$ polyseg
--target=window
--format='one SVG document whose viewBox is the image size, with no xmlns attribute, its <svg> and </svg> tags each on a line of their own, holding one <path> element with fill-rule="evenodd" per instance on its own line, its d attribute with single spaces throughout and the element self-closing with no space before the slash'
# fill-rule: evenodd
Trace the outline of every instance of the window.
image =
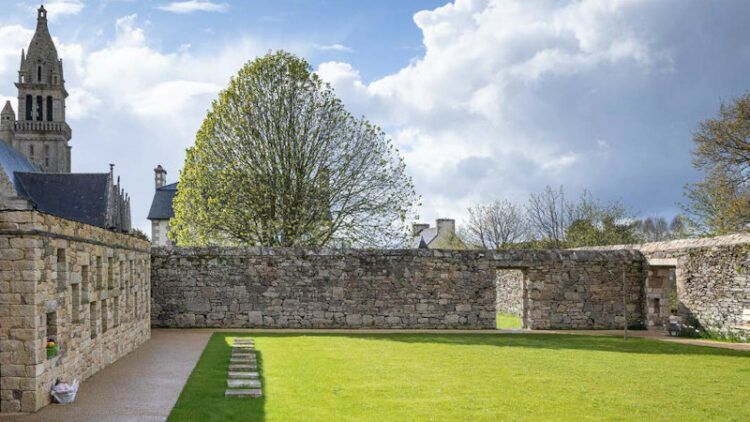
<svg viewBox="0 0 750 422">
<path fill-rule="evenodd" d="M 96 302 L 91 302 L 89 306 L 90 316 L 90 338 L 94 340 L 97 336 L 97 327 L 96 327 L 98 319 L 98 315 L 96 313 Z"/>
<path fill-rule="evenodd" d="M 36 111 L 36 120 L 38 121 L 42 121 L 43 119 L 43 97 L 41 96 L 37 96 L 36 99 L 37 104 Z"/>
<path fill-rule="evenodd" d="M 53 78 L 53 84 L 57 84 L 58 82 L 58 78 L 59 77 L 55 76 Z"/>
<path fill-rule="evenodd" d="M 99 290 L 103 288 L 103 276 L 102 261 L 102 257 L 96 257 L 96 286 Z"/>
<path fill-rule="evenodd" d="M 59 248 L 61 249 L 57 249 L 57 279 L 59 288 L 63 288 L 66 286 L 67 282 L 68 270 L 67 265 L 65 249 Z"/>
<path fill-rule="evenodd" d="M 45 145 L 44 148 L 45 167 L 49 167 L 50 159 L 49 160 L 50 150 L 49 145 Z"/>
<path fill-rule="evenodd" d="M 42 67 L 40 64 L 37 69 L 37 82 L 42 82 Z"/>
<path fill-rule="evenodd" d="M 26 119 L 24 120 L 33 120 L 33 97 L 30 95 L 26 95 L 25 105 L 26 115 Z"/>
<path fill-rule="evenodd" d="M 57 316 L 56 312 L 50 312 L 46 314 L 46 321 L 47 325 L 46 332 L 47 339 L 53 339 L 57 343 L 58 340 L 57 335 Z"/>
<path fill-rule="evenodd" d="M 34 159 L 34 145 L 29 145 L 29 154 L 30 158 Z"/>
<path fill-rule="evenodd" d="M 108 313 L 107 300 L 102 300 L 101 303 L 101 332 L 102 334 L 106 332 L 108 327 L 107 328 L 108 318 Z"/>
<path fill-rule="evenodd" d="M 108 259 L 108 268 L 107 279 L 108 287 L 111 289 L 115 288 L 114 277 L 114 260 L 111 256 Z"/>
<path fill-rule="evenodd" d="M 46 105 L 47 107 L 46 120 L 49 121 L 53 121 L 53 100 L 52 96 L 48 96 L 46 101 L 47 101 Z"/>
<path fill-rule="evenodd" d="M 72 316 L 73 322 L 79 322 L 80 318 L 80 308 L 81 298 L 80 294 L 81 290 L 80 287 L 80 283 L 76 283 L 71 285 L 71 306 Z"/>
<path fill-rule="evenodd" d="M 116 297 L 112 300 L 114 300 L 113 305 L 113 327 L 117 327 L 118 326 L 120 322 L 119 315 L 119 306 L 120 298 Z"/>
<path fill-rule="evenodd" d="M 85 300 L 89 300 L 90 296 L 90 287 L 89 266 L 87 265 L 81 265 L 81 282 L 82 286 L 83 296 Z"/>
</svg>

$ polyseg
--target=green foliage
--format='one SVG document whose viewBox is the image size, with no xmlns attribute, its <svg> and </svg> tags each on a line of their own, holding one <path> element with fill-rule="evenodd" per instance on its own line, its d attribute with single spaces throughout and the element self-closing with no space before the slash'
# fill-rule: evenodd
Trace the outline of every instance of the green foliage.
<svg viewBox="0 0 750 422">
<path fill-rule="evenodd" d="M 174 201 L 175 214 L 170 235 L 180 245 L 324 246 L 332 243 L 359 246 L 382 246 L 394 244 L 405 238 L 417 197 L 398 151 L 380 128 L 348 113 L 331 88 L 315 75 L 306 61 L 287 52 L 280 51 L 268 54 L 246 64 L 214 102 L 196 136 L 195 145 L 187 150 L 185 165 L 180 177 L 180 189 Z"/>
<path fill-rule="evenodd" d="M 685 193 L 688 203 L 682 206 L 687 215 L 689 226 L 693 232 L 703 235 L 718 235 L 747 230 L 750 223 L 750 154 L 750 92 L 729 103 L 723 103 L 716 118 L 708 119 L 700 123 L 699 129 L 694 136 L 696 147 L 693 153 L 693 165 L 704 172 L 704 180 L 694 184 L 686 186 Z"/>
<path fill-rule="evenodd" d="M 627 244 L 638 242 L 638 238 L 633 223 L 626 222 L 618 223 L 612 215 L 607 215 L 595 225 L 596 220 L 577 220 L 572 223 L 568 229 L 565 244 L 568 247 L 576 247 Z"/>
<path fill-rule="evenodd" d="M 370 334 L 287 333 L 252 333 L 258 351 L 263 390 L 262 399 L 233 399 L 224 397 L 231 338 L 248 334 L 214 333 L 194 369 L 169 417 L 169 421 L 328 421 L 345 419 L 355 421 L 420 421 L 425 420 L 460 421 L 535 420 L 654 420 L 694 421 L 711 420 L 749 420 L 748 353 L 635 338 L 542 334 L 420 334 L 416 333 Z"/>
<path fill-rule="evenodd" d="M 685 195 L 689 202 L 682 207 L 688 217 L 689 228 L 695 233 L 701 235 L 720 235 L 738 232 L 746 231 L 750 222 L 750 196 L 744 184 L 735 183 L 722 170 L 714 170 L 703 180 L 691 185 L 686 186 Z"/>
<path fill-rule="evenodd" d="M 148 235 L 143 231 L 137 228 L 132 228 L 129 234 L 131 234 L 130 235 L 140 239 L 143 240 L 150 242 L 151 241 Z"/>
</svg>

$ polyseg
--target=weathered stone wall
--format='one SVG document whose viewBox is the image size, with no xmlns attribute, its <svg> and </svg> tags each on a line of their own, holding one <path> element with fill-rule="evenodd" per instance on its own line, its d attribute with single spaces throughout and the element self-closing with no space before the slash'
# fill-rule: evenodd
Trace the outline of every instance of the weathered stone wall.
<svg viewBox="0 0 750 422">
<path fill-rule="evenodd" d="M 524 273 L 520 270 L 511 269 L 507 270 L 499 269 L 496 273 L 496 311 L 502 313 L 512 315 L 519 317 L 523 317 L 524 303 Z"/>
<path fill-rule="evenodd" d="M 381 251 L 315 252 L 289 249 L 227 248 L 188 249 L 182 248 L 153 248 L 152 253 L 152 324 L 156 326 L 187 327 L 257 327 L 280 328 L 368 327 L 389 328 L 422 327 L 447 328 L 494 328 L 494 278 L 487 261 L 468 259 L 462 254 L 403 251 Z"/>
<path fill-rule="evenodd" d="M 242 248 L 153 248 L 152 253 L 152 324 L 156 326 L 181 327 L 350 328 L 453 328 L 476 329 L 495 327 L 496 269 L 522 269 L 526 274 L 526 327 L 531 328 L 611 328 L 622 326 L 625 304 L 632 323 L 641 323 L 641 285 L 643 278 L 641 255 L 631 251 L 603 252 L 557 251 L 425 251 L 421 250 L 363 251 L 318 251 L 287 249 Z M 623 272 L 627 283 L 623 292 Z"/>
<path fill-rule="evenodd" d="M 33 412 L 50 402 L 49 390 L 56 378 L 71 382 L 75 379 L 83 380 L 120 358 L 150 338 L 150 262 L 148 242 L 126 235 L 32 211 L 1 211 L 0 220 L 0 412 Z M 47 358 L 46 339 L 55 338 L 60 348 L 58 356 Z"/>
<path fill-rule="evenodd" d="M 643 254 L 649 266 L 649 274 L 662 279 L 664 269 L 672 268 L 676 279 L 673 284 L 676 289 L 675 296 L 669 291 L 646 293 L 647 297 L 645 313 L 653 312 L 653 299 L 658 298 L 662 301 L 667 301 L 666 307 L 662 306 L 662 319 L 669 315 L 663 315 L 670 307 L 670 296 L 677 300 L 678 315 L 686 319 L 696 319 L 704 329 L 718 330 L 726 334 L 730 332 L 750 339 L 750 234 L 737 234 L 711 238 L 689 239 L 633 245 L 622 245 L 599 248 L 601 250 L 636 250 Z"/>
</svg>

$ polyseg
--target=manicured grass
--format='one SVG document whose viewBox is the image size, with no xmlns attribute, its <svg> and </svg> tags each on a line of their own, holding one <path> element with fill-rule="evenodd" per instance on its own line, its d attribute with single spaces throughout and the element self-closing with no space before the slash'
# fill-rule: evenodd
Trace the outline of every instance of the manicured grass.
<svg viewBox="0 0 750 422">
<path fill-rule="evenodd" d="M 518 329 L 522 328 L 522 321 L 520 317 L 511 314 L 507 314 L 499 312 L 496 315 L 496 328 L 501 329 Z"/>
<path fill-rule="evenodd" d="M 535 334 L 313 334 L 252 334 L 259 352 L 264 399 L 224 398 L 225 384 L 232 334 L 216 332 L 210 340 L 170 416 L 169 421 L 237 421 L 258 420 L 281 421 L 394 421 L 432 420 L 441 421 L 521 420 L 669 420 L 692 421 L 719 420 L 750 420 L 750 353 L 631 338 L 626 341 L 618 337 Z"/>
</svg>

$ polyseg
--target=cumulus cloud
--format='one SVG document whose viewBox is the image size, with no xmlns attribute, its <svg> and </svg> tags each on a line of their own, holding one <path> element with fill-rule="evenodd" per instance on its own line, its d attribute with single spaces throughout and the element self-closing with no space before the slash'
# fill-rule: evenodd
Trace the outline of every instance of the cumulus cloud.
<svg viewBox="0 0 750 422">
<path fill-rule="evenodd" d="M 158 9 L 172 13 L 185 14 L 196 12 L 224 12 L 228 9 L 228 5 L 224 3 L 217 3 L 209 1 L 195 0 L 190 0 L 188 1 L 179 1 L 173 2 L 159 6 Z"/>
<path fill-rule="evenodd" d="M 559 121 L 567 106 L 587 101 L 592 86 L 605 83 L 608 75 L 642 75 L 671 71 L 673 63 L 670 51 L 654 43 L 655 34 L 636 20 L 647 2 L 638 0 L 604 2 L 587 0 L 574 2 L 511 0 L 458 0 L 442 7 L 417 13 L 413 20 L 423 34 L 424 54 L 397 72 L 370 82 L 363 81 L 357 69 L 344 62 L 327 62 L 319 65 L 317 72 L 332 85 L 351 108 L 384 125 L 401 149 L 424 200 L 423 214 L 431 218 L 442 216 L 464 216 L 466 207 L 473 202 L 507 196 L 519 198 L 548 184 L 569 184 L 576 188 L 588 187 L 580 174 L 598 171 L 587 161 L 593 157 L 603 160 L 602 145 L 591 147 L 602 134 L 586 133 L 584 139 L 571 127 L 587 118 L 583 112 L 573 116 L 578 122 Z M 575 99 L 563 98 L 565 90 L 561 86 L 576 88 Z M 507 169 L 523 173 L 523 177 L 510 174 Z"/>
</svg>

